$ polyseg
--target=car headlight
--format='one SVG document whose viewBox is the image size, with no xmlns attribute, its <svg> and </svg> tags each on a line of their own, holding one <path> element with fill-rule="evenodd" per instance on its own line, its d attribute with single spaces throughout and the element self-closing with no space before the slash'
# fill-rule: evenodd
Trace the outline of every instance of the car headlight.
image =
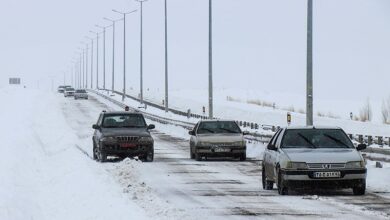
<svg viewBox="0 0 390 220">
<path fill-rule="evenodd" d="M 153 142 L 153 138 L 151 137 L 141 137 L 139 140 L 139 142 Z"/>
<path fill-rule="evenodd" d="M 364 168 L 365 166 L 365 162 L 363 161 L 352 161 L 354 162 L 349 162 L 346 164 L 346 168 L 349 169 L 360 168 Z"/>
<path fill-rule="evenodd" d="M 286 167 L 288 169 L 308 169 L 308 167 L 306 163 L 304 162 L 294 162 L 288 161 Z"/>
<path fill-rule="evenodd" d="M 104 137 L 100 139 L 100 142 L 108 142 L 113 143 L 111 142 L 116 142 L 116 138 L 114 137 Z"/>
</svg>

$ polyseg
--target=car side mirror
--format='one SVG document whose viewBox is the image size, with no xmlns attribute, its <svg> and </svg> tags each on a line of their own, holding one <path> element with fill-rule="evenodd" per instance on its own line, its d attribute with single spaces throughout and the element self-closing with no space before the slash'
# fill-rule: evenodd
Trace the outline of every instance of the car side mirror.
<svg viewBox="0 0 390 220">
<path fill-rule="evenodd" d="M 149 124 L 147 128 L 148 130 L 155 129 L 155 125 L 153 124 L 150 124 L 150 126 Z"/>
<path fill-rule="evenodd" d="M 95 125 L 92 125 L 92 128 L 96 130 L 101 128 L 100 127 L 100 126 L 96 125 L 98 124 L 93 124 Z"/>
<path fill-rule="evenodd" d="M 367 145 L 365 144 L 359 144 L 356 148 L 357 151 L 361 151 L 366 149 L 367 147 Z"/>
<path fill-rule="evenodd" d="M 249 131 L 243 131 L 243 135 L 249 135 Z"/>
<path fill-rule="evenodd" d="M 188 132 L 190 134 L 188 135 L 195 136 L 195 132 L 192 130 Z"/>
<path fill-rule="evenodd" d="M 268 150 L 276 151 L 277 150 L 276 146 L 272 144 L 268 144 L 267 147 Z"/>
</svg>

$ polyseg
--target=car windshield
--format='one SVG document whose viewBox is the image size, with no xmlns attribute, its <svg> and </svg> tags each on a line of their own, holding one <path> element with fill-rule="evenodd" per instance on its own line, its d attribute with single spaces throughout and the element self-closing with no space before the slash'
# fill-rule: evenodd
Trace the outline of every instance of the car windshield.
<svg viewBox="0 0 390 220">
<path fill-rule="evenodd" d="M 74 89 L 72 88 L 66 88 L 66 91 L 74 91 Z"/>
<path fill-rule="evenodd" d="M 142 115 L 134 114 L 135 115 L 129 114 L 120 114 L 116 115 L 107 115 L 104 117 L 102 127 L 106 128 L 110 128 L 129 127 L 146 127 L 146 124 L 144 119 Z"/>
<path fill-rule="evenodd" d="M 76 90 L 76 93 L 86 93 L 86 91 L 84 90 Z"/>
<path fill-rule="evenodd" d="M 282 141 L 281 148 L 354 148 L 353 144 L 347 136 L 342 130 L 338 129 L 293 129 L 291 130 L 286 130 Z"/>
<path fill-rule="evenodd" d="M 221 133 L 232 133 L 234 134 L 241 133 L 241 131 L 240 129 L 235 122 L 231 121 L 216 121 L 214 122 L 201 122 L 197 131 L 198 134 L 208 134 L 212 133 L 216 134 Z"/>
</svg>

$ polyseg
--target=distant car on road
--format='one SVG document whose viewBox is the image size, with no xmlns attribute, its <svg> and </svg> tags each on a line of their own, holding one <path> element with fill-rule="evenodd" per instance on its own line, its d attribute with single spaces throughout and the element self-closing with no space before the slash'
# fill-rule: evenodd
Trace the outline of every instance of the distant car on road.
<svg viewBox="0 0 390 220">
<path fill-rule="evenodd" d="M 84 89 L 76 89 L 74 93 L 74 98 L 75 100 L 80 99 L 88 99 L 88 95 L 86 90 Z"/>
<path fill-rule="evenodd" d="M 99 117 L 97 123 L 92 126 L 95 131 L 93 137 L 93 158 L 101 162 L 105 162 L 108 156 L 115 156 L 123 158 L 130 156 L 138 156 L 142 161 L 151 162 L 154 160 L 154 140 L 150 134 L 150 130 L 155 128 L 154 124 L 147 125 L 145 120 L 142 114 L 122 111 L 124 112 L 102 112 Z"/>
<path fill-rule="evenodd" d="M 64 97 L 74 96 L 75 90 L 74 88 L 70 87 L 66 87 L 64 93 Z"/>
<path fill-rule="evenodd" d="M 57 88 L 57 92 L 60 93 L 64 93 L 65 89 L 67 86 L 60 86 Z"/>
<path fill-rule="evenodd" d="M 279 129 L 273 137 L 265 150 L 262 165 L 262 184 L 264 189 L 271 190 L 276 182 L 279 194 L 283 195 L 288 194 L 289 190 L 312 188 L 352 188 L 355 195 L 361 195 L 365 194 L 366 184 L 366 176 L 367 172 L 364 159 L 358 151 L 365 150 L 366 144 L 360 144 L 355 148 L 353 144 L 346 134 L 341 128 L 333 127 L 310 127 L 291 127 Z"/>
<path fill-rule="evenodd" d="M 188 131 L 191 136 L 190 141 L 190 158 L 199 161 L 204 157 L 207 159 L 207 157 L 231 157 L 238 158 L 242 161 L 246 160 L 246 143 L 244 139 L 244 135 L 248 134 L 248 132 L 242 132 L 240 128 L 235 121 L 223 120 L 203 120 L 196 124 L 192 131 Z"/>
</svg>

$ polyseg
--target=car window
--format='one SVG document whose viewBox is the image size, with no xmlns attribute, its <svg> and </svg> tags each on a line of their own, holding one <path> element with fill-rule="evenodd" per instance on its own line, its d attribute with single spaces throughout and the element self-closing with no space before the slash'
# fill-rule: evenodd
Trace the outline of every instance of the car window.
<svg viewBox="0 0 390 220">
<path fill-rule="evenodd" d="M 204 121 L 206 122 L 201 122 L 198 127 L 197 132 L 199 134 L 216 134 L 229 133 L 236 134 L 241 133 L 241 129 L 238 126 L 234 121 Z"/>
<path fill-rule="evenodd" d="M 269 143 L 270 144 L 274 145 L 276 140 L 277 140 L 277 138 L 279 135 L 282 129 L 278 129 L 278 130 L 271 139 Z"/>
<path fill-rule="evenodd" d="M 278 136 L 275 140 L 275 146 L 276 148 L 280 148 L 283 137 L 284 137 L 285 129 L 281 129 L 280 134 L 279 132 Z"/>
<path fill-rule="evenodd" d="M 340 129 L 294 129 L 286 131 L 282 143 L 282 147 L 285 148 L 354 148 L 353 144 L 345 133 Z"/>
<path fill-rule="evenodd" d="M 102 127 L 108 128 L 125 127 L 146 127 L 146 124 L 144 119 L 142 115 L 133 115 L 129 114 L 123 115 L 124 114 L 120 114 L 116 115 L 106 115 L 103 119 Z"/>
</svg>

